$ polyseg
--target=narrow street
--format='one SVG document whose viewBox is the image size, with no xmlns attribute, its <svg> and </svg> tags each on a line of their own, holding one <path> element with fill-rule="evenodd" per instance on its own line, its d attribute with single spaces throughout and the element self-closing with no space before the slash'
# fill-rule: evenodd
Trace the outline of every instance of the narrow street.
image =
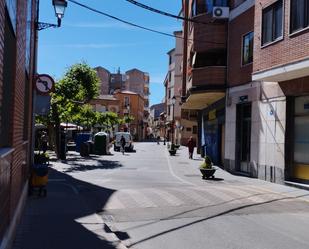
<svg viewBox="0 0 309 249">
<path fill-rule="evenodd" d="M 80 158 L 78 154 L 71 153 L 66 163 L 52 162 L 52 167 L 55 173 L 50 175 L 49 190 L 46 200 L 42 199 L 32 198 L 27 206 L 39 201 L 43 202 L 54 196 L 59 196 L 59 185 L 66 185 L 78 200 L 85 204 L 85 211 L 74 210 L 74 201 L 66 211 L 65 217 L 69 217 L 85 228 L 75 239 L 87 232 L 94 233 L 98 230 L 104 230 L 109 234 L 115 234 L 121 242 L 122 247 L 145 249 L 150 248 L 195 248 L 309 248 L 309 240 L 307 228 L 309 227 L 309 192 L 307 191 L 254 179 L 232 175 L 220 169 L 216 172 L 214 180 L 202 180 L 198 168 L 201 160 L 196 154 L 194 160 L 187 159 L 187 148 L 181 147 L 176 156 L 172 157 L 168 155 L 166 148 L 163 144 L 149 143 L 135 143 L 136 152 L 123 154 L 114 151 L 112 156 L 97 156 L 86 159 Z M 55 247 L 46 246 L 37 248 L 82 248 L 77 243 L 73 247 L 70 238 L 74 241 L 74 229 L 69 237 L 62 233 L 61 237 L 67 238 L 65 244 L 71 247 L 62 247 L 62 242 L 57 243 L 57 235 L 52 238 Z M 99 226 L 94 228 L 88 218 L 95 213 L 101 220 Z M 23 243 L 23 248 L 36 248 L 26 246 L 23 232 L 19 231 L 19 243 Z M 94 244 L 89 238 L 89 248 L 110 248 Z M 46 227 L 51 229 L 47 219 Z M 48 212 L 50 218 L 52 213 Z"/>
</svg>

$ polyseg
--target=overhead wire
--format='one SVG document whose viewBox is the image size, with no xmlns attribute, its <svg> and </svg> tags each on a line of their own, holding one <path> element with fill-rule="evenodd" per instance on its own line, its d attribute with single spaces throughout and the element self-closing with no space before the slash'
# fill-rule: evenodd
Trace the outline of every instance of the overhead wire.
<svg viewBox="0 0 309 249">
<path fill-rule="evenodd" d="M 117 17 L 89 6 L 81 3 L 75 0 L 66 0 L 68 1 L 79 6 L 89 10 L 98 14 L 100 14 L 115 20 L 126 24 L 137 28 L 145 30 L 151 32 L 175 38 L 177 38 L 185 40 L 185 38 L 184 37 L 175 35 L 160 31 L 133 23 Z M 221 45 L 226 43 L 219 42 L 215 42 L 202 40 L 199 40 L 187 38 L 187 40 L 193 41 L 197 41 L 205 43 Z"/>
<path fill-rule="evenodd" d="M 173 18 L 178 19 L 176 20 L 181 20 L 194 23 L 203 24 L 209 24 L 209 22 L 205 22 L 190 18 L 185 17 L 178 15 L 174 15 L 174 14 L 163 11 L 141 3 L 134 0 L 124 0 L 126 1 L 141 8 L 145 9 L 152 12 L 156 13 Z"/>
</svg>

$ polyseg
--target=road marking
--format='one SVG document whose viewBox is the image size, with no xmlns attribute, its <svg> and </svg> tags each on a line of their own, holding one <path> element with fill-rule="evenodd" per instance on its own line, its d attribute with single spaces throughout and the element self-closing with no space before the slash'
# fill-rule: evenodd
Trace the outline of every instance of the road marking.
<svg viewBox="0 0 309 249">
<path fill-rule="evenodd" d="M 195 186 L 199 186 L 195 184 L 185 180 L 175 174 L 172 168 L 171 162 L 170 161 L 169 156 L 167 152 L 168 151 L 165 151 L 165 155 L 167 159 L 169 171 L 173 177 L 177 179 L 183 183 L 184 183 L 188 185 Z"/>
<path fill-rule="evenodd" d="M 151 189 L 150 191 L 154 194 L 159 196 L 161 198 L 166 202 L 173 206 L 180 206 L 184 204 L 184 202 L 179 199 L 175 196 L 166 191 L 159 189 Z"/>
<path fill-rule="evenodd" d="M 139 207 L 147 208 L 152 207 L 158 207 L 151 199 L 147 197 L 148 196 L 139 191 L 131 189 L 127 189 L 123 191 L 128 194 L 129 194 L 131 198 L 132 198 L 138 203 Z"/>
</svg>

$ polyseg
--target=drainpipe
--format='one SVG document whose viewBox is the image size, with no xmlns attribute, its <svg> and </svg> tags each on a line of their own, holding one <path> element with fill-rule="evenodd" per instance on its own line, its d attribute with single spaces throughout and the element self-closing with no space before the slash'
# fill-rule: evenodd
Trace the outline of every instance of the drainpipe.
<svg viewBox="0 0 309 249">
<path fill-rule="evenodd" d="M 186 20 L 184 20 L 183 25 L 183 48 L 183 65 L 182 84 L 182 91 L 181 102 L 185 102 L 186 100 L 186 90 L 187 72 L 187 59 L 188 41 L 188 21 Z M 188 14 L 189 0 L 183 0 L 184 17 L 187 18 L 188 18 Z"/>
</svg>

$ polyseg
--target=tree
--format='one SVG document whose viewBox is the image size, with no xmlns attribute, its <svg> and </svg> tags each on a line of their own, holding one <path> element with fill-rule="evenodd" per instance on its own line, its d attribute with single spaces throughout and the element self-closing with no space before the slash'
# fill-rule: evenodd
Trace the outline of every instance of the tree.
<svg viewBox="0 0 309 249">
<path fill-rule="evenodd" d="M 85 63 L 79 63 L 70 67 L 62 79 L 57 82 L 55 87 L 55 91 L 52 95 L 51 106 L 51 111 L 49 117 L 49 121 L 52 125 L 54 129 L 55 141 L 55 148 L 58 159 L 60 156 L 59 146 L 60 144 L 60 122 L 72 122 L 78 119 L 85 121 L 84 118 L 85 118 L 92 122 L 94 115 L 87 103 L 99 94 L 99 80 L 94 69 Z"/>
</svg>

